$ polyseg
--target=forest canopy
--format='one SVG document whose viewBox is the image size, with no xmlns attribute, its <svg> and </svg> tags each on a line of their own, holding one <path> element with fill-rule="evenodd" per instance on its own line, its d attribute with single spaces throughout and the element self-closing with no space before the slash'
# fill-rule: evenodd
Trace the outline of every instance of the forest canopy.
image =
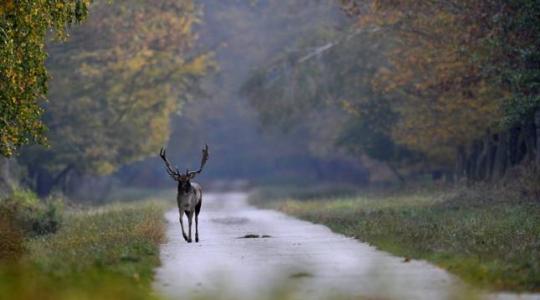
<svg viewBox="0 0 540 300">
<path fill-rule="evenodd" d="M 89 15 L 84 25 L 69 29 L 71 37 L 62 43 L 48 42 L 49 57 L 46 62 L 47 74 L 43 65 L 42 93 L 46 91 L 45 78 L 50 77 L 47 102 L 35 103 L 35 124 L 39 124 L 39 131 L 35 131 L 36 138 L 46 136 L 49 147 L 38 145 L 23 148 L 18 162 L 27 167 L 29 176 L 26 180 L 37 189 L 38 195 L 47 195 L 54 186 L 66 183 L 70 174 L 108 175 L 121 166 L 148 156 L 166 142 L 170 133 L 170 117 L 181 110 L 183 103 L 188 100 L 198 81 L 212 66 L 212 60 L 209 54 L 193 55 L 192 51 L 196 36 L 192 29 L 198 21 L 198 10 L 191 1 L 160 0 L 149 3 L 141 1 L 125 2 L 94 1 L 89 8 Z"/>
<path fill-rule="evenodd" d="M 355 1 L 339 1 L 345 11 L 356 20 L 350 31 L 316 32 L 299 43 L 306 54 L 282 53 L 268 66 L 256 71 L 244 85 L 243 90 L 259 113 L 262 123 L 268 126 L 304 126 L 306 113 L 316 115 L 308 123 L 326 123 L 334 132 L 331 142 L 335 149 L 344 149 L 358 156 L 363 154 L 397 167 L 418 167 L 417 162 L 422 161 L 421 169 L 442 169 L 474 179 L 482 179 L 502 175 L 509 166 L 537 158 L 540 98 L 539 93 L 540 71 L 540 3 L 531 0 L 512 1 L 494 0 L 472 1 L 390 1 L 379 0 L 361 4 Z M 313 135 L 320 135 L 320 126 L 312 126 Z"/>
</svg>

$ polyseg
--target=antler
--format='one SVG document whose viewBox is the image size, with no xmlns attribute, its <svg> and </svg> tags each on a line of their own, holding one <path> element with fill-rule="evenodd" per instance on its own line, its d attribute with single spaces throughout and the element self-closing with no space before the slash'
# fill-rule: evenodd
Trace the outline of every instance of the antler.
<svg viewBox="0 0 540 300">
<path fill-rule="evenodd" d="M 192 179 L 197 175 L 201 173 L 209 157 L 209 153 L 208 149 L 209 149 L 207 144 L 205 144 L 205 146 L 202 150 L 202 156 L 201 163 L 200 167 L 198 171 L 189 171 L 188 170 L 187 175 Z"/>
<path fill-rule="evenodd" d="M 174 170 L 171 164 L 166 157 L 166 150 L 163 148 L 161 148 L 160 152 L 160 156 L 165 163 L 166 165 L 166 170 L 167 172 L 173 179 L 178 180 L 180 176 L 180 172 L 176 167 Z"/>
</svg>

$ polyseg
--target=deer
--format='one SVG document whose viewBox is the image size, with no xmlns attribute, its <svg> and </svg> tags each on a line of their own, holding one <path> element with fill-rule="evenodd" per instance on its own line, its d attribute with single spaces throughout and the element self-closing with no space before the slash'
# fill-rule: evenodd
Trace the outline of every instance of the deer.
<svg viewBox="0 0 540 300">
<path fill-rule="evenodd" d="M 181 227 L 183 239 L 187 242 L 192 244 L 192 224 L 193 216 L 195 219 L 195 242 L 199 243 L 198 220 L 198 216 L 200 212 L 202 204 L 202 189 L 200 185 L 191 181 L 193 179 L 202 172 L 205 165 L 209 157 L 208 145 L 205 145 L 202 151 L 202 160 L 198 171 L 190 171 L 188 168 L 184 174 L 178 168 L 170 163 L 166 156 L 166 149 L 161 148 L 160 153 L 160 157 L 165 163 L 165 168 L 170 177 L 171 177 L 178 183 L 177 192 L 177 203 L 179 211 L 179 220 Z M 183 218 L 184 212 L 187 215 L 189 229 L 187 236 L 184 229 Z"/>
</svg>

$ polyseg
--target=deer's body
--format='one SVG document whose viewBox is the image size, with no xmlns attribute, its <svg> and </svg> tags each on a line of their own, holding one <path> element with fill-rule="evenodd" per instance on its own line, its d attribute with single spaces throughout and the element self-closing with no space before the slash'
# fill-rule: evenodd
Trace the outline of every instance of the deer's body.
<svg viewBox="0 0 540 300">
<path fill-rule="evenodd" d="M 179 220 L 181 227 L 183 237 L 188 243 L 192 243 L 192 225 L 193 217 L 195 217 L 195 242 L 199 242 L 198 227 L 198 216 L 200 212 L 202 204 L 202 189 L 200 185 L 191 181 L 196 175 L 200 174 L 208 158 L 208 147 L 207 144 L 203 150 L 201 165 L 198 171 L 192 171 L 186 170 L 185 174 L 181 173 L 177 167 L 173 168 L 169 161 L 167 159 L 165 150 L 161 148 L 160 155 L 166 165 L 166 169 L 168 173 L 174 180 L 178 182 L 177 201 L 179 212 Z M 187 217 L 189 226 L 188 233 L 187 236 L 184 229 L 183 219 L 185 213 Z"/>
<path fill-rule="evenodd" d="M 178 208 L 184 211 L 194 211 L 195 207 L 201 202 L 202 198 L 202 190 L 201 186 L 197 183 L 191 181 L 190 186 L 186 187 L 181 187 L 179 183 L 178 189 L 177 200 Z"/>
<path fill-rule="evenodd" d="M 192 229 L 192 225 L 193 217 L 195 217 L 195 241 L 198 242 L 199 241 L 198 234 L 198 217 L 202 204 L 202 189 L 200 185 L 196 183 L 186 182 L 187 184 L 183 185 L 180 182 L 178 186 L 177 201 L 179 212 L 179 221 L 181 225 L 182 231 L 183 236 L 186 241 L 191 242 L 192 240 L 191 235 Z M 183 215 L 185 213 L 188 219 L 188 235 L 184 234 Z"/>
</svg>

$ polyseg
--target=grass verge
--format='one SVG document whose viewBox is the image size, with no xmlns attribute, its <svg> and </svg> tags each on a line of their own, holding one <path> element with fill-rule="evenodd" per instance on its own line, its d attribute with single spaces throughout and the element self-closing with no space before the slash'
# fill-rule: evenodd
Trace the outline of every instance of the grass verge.
<svg viewBox="0 0 540 300">
<path fill-rule="evenodd" d="M 303 219 L 329 226 L 332 230 L 367 242 L 381 249 L 400 256 L 427 260 L 445 268 L 473 284 L 497 290 L 527 291 L 540 292 L 540 204 L 537 199 L 527 199 L 502 186 L 496 189 L 489 186 L 480 186 L 473 188 L 446 188 L 414 190 L 402 190 L 398 192 L 372 192 L 352 197 L 334 197 L 313 199 L 305 198 L 274 197 L 275 193 L 265 198 L 264 193 L 256 193 L 252 200 L 255 205 L 276 209 Z"/>
<path fill-rule="evenodd" d="M 9 295 L 9 299 L 155 299 L 151 286 L 153 270 L 159 263 L 159 245 L 164 239 L 164 223 L 163 216 L 164 206 L 156 203 L 141 202 L 111 205 L 87 210 L 66 212 L 61 228 L 56 233 L 24 239 L 24 251 L 21 257 L 15 261 L 3 261 L 0 265 L 0 295 Z"/>
</svg>

